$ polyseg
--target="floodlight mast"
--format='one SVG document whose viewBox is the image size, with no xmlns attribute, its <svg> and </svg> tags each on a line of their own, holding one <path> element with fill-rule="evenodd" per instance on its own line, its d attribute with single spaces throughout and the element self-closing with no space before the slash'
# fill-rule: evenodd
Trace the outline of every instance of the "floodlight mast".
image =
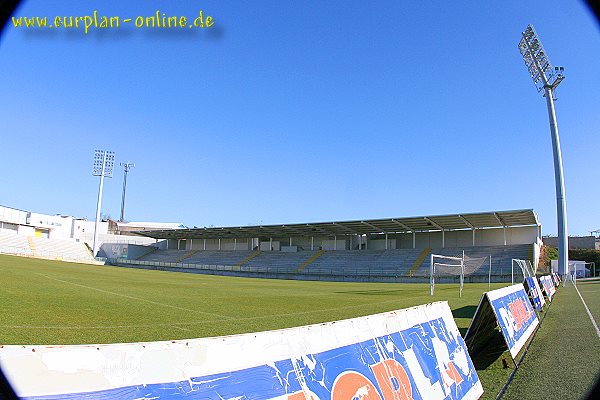
<svg viewBox="0 0 600 400">
<path fill-rule="evenodd" d="M 523 33 L 518 47 L 532 78 L 539 92 L 543 91 L 546 98 L 550 127 L 553 151 L 555 179 L 557 207 L 558 235 L 559 247 L 559 269 L 566 278 L 568 274 L 568 238 L 566 204 L 561 150 L 555 109 L 554 104 L 556 88 L 564 78 L 564 67 L 557 67 L 553 68 L 541 43 L 532 25 L 530 23 Z"/>
<path fill-rule="evenodd" d="M 125 162 L 127 163 L 119 163 L 121 164 L 119 165 L 124 167 L 124 178 L 123 185 L 122 198 L 121 207 L 120 222 L 124 222 L 124 216 L 125 198 L 126 194 L 127 176 L 130 169 L 131 168 L 136 167 L 134 163 Z"/>
<path fill-rule="evenodd" d="M 97 244 L 98 246 L 98 225 L 100 218 L 102 197 L 104 177 L 112 177 L 114 162 L 114 152 L 102 150 L 96 150 L 94 158 L 93 176 L 100 176 L 100 181 L 98 195 L 96 215 L 94 230 L 93 245 L 93 256 L 96 257 L 98 252 Z"/>
</svg>

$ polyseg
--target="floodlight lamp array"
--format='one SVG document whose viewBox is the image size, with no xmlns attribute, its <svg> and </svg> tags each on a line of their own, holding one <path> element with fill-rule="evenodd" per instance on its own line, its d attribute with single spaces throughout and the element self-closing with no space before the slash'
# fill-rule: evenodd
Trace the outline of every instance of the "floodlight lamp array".
<svg viewBox="0 0 600 400">
<path fill-rule="evenodd" d="M 99 176 L 112 177 L 113 173 L 114 165 L 115 153 L 111 151 L 99 150 L 95 150 L 93 165 L 93 176 Z M 104 163 L 104 168 L 102 167 Z"/>
<path fill-rule="evenodd" d="M 555 70 L 552 66 L 547 54 L 531 23 L 522 34 L 522 38 L 519 43 L 518 48 L 528 69 L 530 75 L 539 93 L 544 90 L 545 85 L 553 85 L 557 79 L 560 74 L 555 74 Z"/>
</svg>

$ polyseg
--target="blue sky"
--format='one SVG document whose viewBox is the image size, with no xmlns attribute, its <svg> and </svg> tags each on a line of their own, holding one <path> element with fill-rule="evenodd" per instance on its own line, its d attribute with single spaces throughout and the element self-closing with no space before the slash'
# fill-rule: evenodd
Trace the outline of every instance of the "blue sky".
<svg viewBox="0 0 600 400">
<path fill-rule="evenodd" d="M 537 210 L 546 234 L 556 234 L 556 208 L 552 154 L 545 100 L 534 88 L 516 46 L 527 23 L 533 23 L 554 65 L 565 65 L 566 77 L 558 89 L 557 113 L 562 144 L 570 234 L 583 235 L 600 228 L 597 170 L 600 141 L 600 28 L 583 2 L 575 1 L 244 1 L 75 1 L 27 1 L 17 11 L 16 16 L 88 15 L 95 11 L 124 18 L 161 12 L 194 18 L 201 9 L 216 20 L 212 30 L 161 31 L 126 29 L 107 31 L 29 31 L 7 28 L 0 40 L 0 98 L 1 110 L 0 204 L 50 214 L 61 213 L 94 219 L 98 181 L 91 173 L 94 148 L 115 150 L 117 162 L 136 162 L 128 180 L 126 220 L 180 222 L 189 226 L 219 226 L 375 218 L 529 208 Z M 123 171 L 116 167 L 114 178 L 105 181 L 103 213 L 119 217 Z"/>
</svg>

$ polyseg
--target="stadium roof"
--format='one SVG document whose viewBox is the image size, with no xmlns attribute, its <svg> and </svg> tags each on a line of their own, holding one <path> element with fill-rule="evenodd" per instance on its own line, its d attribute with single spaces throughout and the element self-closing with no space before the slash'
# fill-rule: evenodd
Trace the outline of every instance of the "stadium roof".
<svg viewBox="0 0 600 400">
<path fill-rule="evenodd" d="M 157 239 L 207 239 L 230 238 L 275 237 L 304 236 L 345 235 L 396 233 L 449 230 L 473 229 L 539 225 L 537 216 L 532 209 L 520 210 L 457 214 L 433 216 L 407 217 L 397 218 L 307 223 L 230 227 L 217 227 L 185 229 L 150 230 L 131 232 Z"/>
</svg>

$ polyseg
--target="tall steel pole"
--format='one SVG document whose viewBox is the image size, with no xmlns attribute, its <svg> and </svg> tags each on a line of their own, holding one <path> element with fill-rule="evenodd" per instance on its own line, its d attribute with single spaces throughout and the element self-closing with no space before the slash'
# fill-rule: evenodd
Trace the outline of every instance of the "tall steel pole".
<svg viewBox="0 0 600 400">
<path fill-rule="evenodd" d="M 103 187 L 104 175 L 105 171 L 106 159 L 106 152 L 102 152 L 102 163 L 101 168 L 99 188 L 98 192 L 97 205 L 96 215 L 94 228 L 93 247 L 93 256 L 96 257 L 98 249 L 97 248 L 98 226 L 101 211 L 101 207 Z"/>
<path fill-rule="evenodd" d="M 93 246 L 92 249 L 94 258 L 96 257 L 98 252 L 98 226 L 100 218 L 104 176 L 112 177 L 114 161 L 114 152 L 102 150 L 96 150 L 95 152 L 93 168 L 93 176 L 100 176 L 97 204 L 96 216 L 94 228 Z"/>
<path fill-rule="evenodd" d="M 123 183 L 122 198 L 121 207 L 120 222 L 124 222 L 124 211 L 125 203 L 126 191 L 127 179 L 128 173 L 130 168 L 135 167 L 135 164 L 127 162 L 125 163 L 120 163 L 120 165 L 124 167 L 124 178 Z"/>
<path fill-rule="evenodd" d="M 546 98 L 551 135 L 553 152 L 556 192 L 559 251 L 559 270 L 566 279 L 568 275 L 568 237 L 566 203 L 561 150 L 554 101 L 555 89 L 564 78 L 564 68 L 558 67 L 553 68 L 543 47 L 532 25 L 528 25 L 522 36 L 518 47 L 539 92 L 543 90 Z"/>
<path fill-rule="evenodd" d="M 545 85 L 545 91 L 552 141 L 555 177 L 557 211 L 558 231 L 559 269 L 565 277 L 568 273 L 568 240 L 567 217 L 565 191 L 561 149 L 553 97 L 553 86 Z"/>
</svg>

